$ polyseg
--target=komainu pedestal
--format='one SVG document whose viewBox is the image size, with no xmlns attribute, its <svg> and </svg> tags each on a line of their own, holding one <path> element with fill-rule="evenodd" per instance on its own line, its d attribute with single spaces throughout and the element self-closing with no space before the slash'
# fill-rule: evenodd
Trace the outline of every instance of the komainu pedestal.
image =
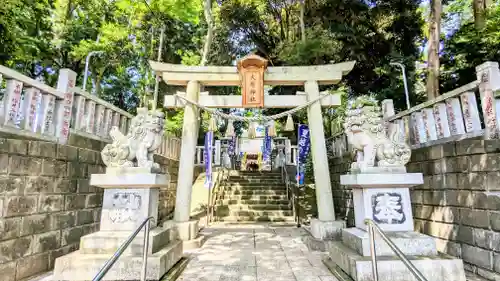
<svg viewBox="0 0 500 281">
<path fill-rule="evenodd" d="M 56 259 L 53 280 L 83 281 L 91 280 L 120 246 L 146 218 L 152 217 L 149 238 L 147 280 L 158 280 L 174 265 L 178 262 L 182 255 L 182 242 L 175 239 L 175 235 L 171 235 L 172 229 L 157 227 L 158 202 L 159 188 L 167 184 L 167 176 L 160 174 L 150 173 L 151 169 L 138 167 L 131 167 L 127 168 L 108 168 L 107 173 L 91 175 L 91 185 L 104 188 L 104 194 L 100 226 L 100 231 L 82 237 L 80 243 L 80 250 Z M 141 231 L 106 275 L 103 280 L 140 280 L 143 256 L 144 231 Z"/>
<path fill-rule="evenodd" d="M 451 281 L 466 281 L 462 260 L 438 252 L 434 238 L 414 231 L 414 227 L 409 188 L 423 183 L 422 173 L 407 173 L 404 165 L 408 162 L 411 151 L 405 143 L 399 139 L 400 134 L 397 130 L 387 134 L 386 129 L 380 117 L 380 110 L 377 106 L 366 101 L 358 100 L 356 106 L 347 111 L 345 128 L 349 143 L 358 152 L 357 159 L 351 166 L 351 173 L 340 177 L 340 184 L 353 189 L 353 196 L 355 219 L 355 228 L 342 229 L 342 242 L 334 242 L 329 245 L 329 258 L 324 262 L 329 266 L 335 265 L 356 281 L 373 281 L 370 241 L 365 223 L 367 219 L 372 220 L 428 280 Z M 385 242 L 375 230 L 375 250 L 377 257 L 378 281 L 412 281 L 417 280 L 386 242 Z"/>
<path fill-rule="evenodd" d="M 422 273 L 428 280 L 453 281 L 465 281 L 465 277 L 462 260 L 438 252 L 434 238 L 414 231 L 409 187 L 422 184 L 424 180 L 421 173 L 406 173 L 402 174 L 353 174 L 341 176 L 341 184 L 352 188 L 354 200 L 355 228 L 342 229 L 342 242 L 332 242 L 328 250 L 330 261 L 338 266 L 354 280 L 359 281 L 373 281 L 373 276 L 370 255 L 370 241 L 364 220 L 369 219 L 374 221 L 394 243 Z M 376 232 L 375 239 L 379 281 L 411 281 L 416 280 L 407 268 L 385 241 Z"/>
</svg>

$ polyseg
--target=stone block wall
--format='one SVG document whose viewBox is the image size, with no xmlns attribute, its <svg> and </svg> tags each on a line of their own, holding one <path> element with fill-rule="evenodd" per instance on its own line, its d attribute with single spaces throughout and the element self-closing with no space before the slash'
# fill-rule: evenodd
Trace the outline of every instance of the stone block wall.
<svg viewBox="0 0 500 281">
<path fill-rule="evenodd" d="M 80 237 L 97 230 L 100 217 L 100 207 L 102 203 L 102 190 L 89 186 L 89 173 L 101 173 L 104 169 L 97 151 L 69 146 L 58 145 L 51 143 L 18 139 L 0 139 L 0 271 L 4 281 L 22 280 L 51 269 L 57 257 L 78 249 Z"/>
<path fill-rule="evenodd" d="M 171 218 L 171 216 L 173 213 L 175 205 L 177 184 L 178 174 L 178 169 L 179 163 L 178 161 L 155 155 L 155 162 L 159 163 L 162 168 L 162 172 L 170 174 L 170 182 L 167 187 L 160 188 L 159 197 L 159 209 L 158 220 L 160 226 L 163 222 Z"/>
<path fill-rule="evenodd" d="M 335 212 L 337 219 L 344 219 L 348 227 L 352 227 L 355 225 L 354 220 L 354 211 L 352 199 L 352 189 L 341 185 L 340 182 L 340 176 L 347 173 L 350 169 L 350 165 L 352 161 L 347 156 L 343 157 L 329 158 L 330 177 L 332 189 L 332 193 L 334 204 Z M 346 212 L 347 214 L 347 220 L 346 217 Z"/>
<path fill-rule="evenodd" d="M 407 167 L 409 172 L 424 172 L 424 184 L 412 190 L 412 203 L 416 230 L 436 237 L 437 245 L 439 250 L 462 258 L 466 269 L 491 280 L 500 280 L 500 274 L 500 141 L 468 140 L 463 140 L 458 142 L 424 148 L 413 151 L 412 160 Z"/>
<path fill-rule="evenodd" d="M 2 281 L 23 281 L 52 269 L 56 258 L 79 248 L 80 237 L 98 230 L 100 218 L 103 193 L 101 189 L 89 185 L 90 174 L 104 172 L 105 168 L 101 160 L 100 151 L 105 143 L 87 140 L 73 135 L 69 145 L 59 145 L 52 143 L 0 137 L 0 272 Z M 177 161 L 157 156 L 155 160 L 161 164 L 163 169 L 171 174 L 171 184 L 160 191 L 159 214 L 159 221 L 167 219 L 174 207 L 178 165 Z"/>
<path fill-rule="evenodd" d="M 407 166 L 408 172 L 420 172 L 424 174 L 424 184 L 411 189 L 412 205 L 416 231 L 424 233 L 436 238 L 438 250 L 463 259 L 466 270 L 474 272 L 490 280 L 500 280 L 500 140 L 489 141 L 479 140 L 463 140 L 456 142 L 413 150 L 411 162 Z M 333 197 L 334 195 L 336 211 L 345 212 L 347 199 L 351 196 L 350 191 L 342 188 L 339 182 L 339 176 L 347 171 L 349 163 L 348 159 L 335 158 L 331 162 Z"/>
</svg>

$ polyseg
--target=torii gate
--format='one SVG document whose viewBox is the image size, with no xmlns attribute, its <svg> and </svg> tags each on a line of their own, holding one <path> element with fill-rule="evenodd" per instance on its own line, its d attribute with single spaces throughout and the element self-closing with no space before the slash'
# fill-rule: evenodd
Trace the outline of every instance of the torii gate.
<svg viewBox="0 0 500 281">
<path fill-rule="evenodd" d="M 187 86 L 186 92 L 181 94 L 190 100 L 211 108 L 293 108 L 319 98 L 320 94 L 318 85 L 330 85 L 338 83 L 354 66 L 354 61 L 335 64 L 308 66 L 267 67 L 267 60 L 255 55 L 250 55 L 238 61 L 238 66 L 189 66 L 163 63 L 150 61 L 151 68 L 168 84 Z M 321 107 L 337 106 L 341 104 L 340 94 L 330 95 L 311 105 L 307 108 L 308 120 L 311 136 L 311 148 L 315 180 L 316 194 L 320 224 L 311 222 L 313 232 L 320 233 L 314 236 L 322 239 L 331 234 L 327 233 L 333 226 L 335 218 L 323 124 L 323 120 Z M 190 217 L 190 207 L 196 149 L 199 126 L 196 107 L 173 95 L 166 95 L 164 101 L 164 108 L 185 108 L 184 112 L 183 129 L 174 220 L 179 223 L 189 222 Z M 200 85 L 207 86 L 242 86 L 242 96 L 212 96 L 205 92 L 200 93 Z M 304 92 L 297 92 L 297 95 L 264 95 L 263 90 L 264 85 L 304 86 Z"/>
</svg>

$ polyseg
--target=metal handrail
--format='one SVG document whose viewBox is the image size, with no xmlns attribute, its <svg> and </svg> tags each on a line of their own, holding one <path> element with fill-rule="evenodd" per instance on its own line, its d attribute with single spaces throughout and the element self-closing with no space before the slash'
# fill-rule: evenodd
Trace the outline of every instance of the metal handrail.
<svg viewBox="0 0 500 281">
<path fill-rule="evenodd" d="M 410 271 L 413 275 L 418 281 L 428 281 L 423 275 L 409 260 L 405 255 L 383 231 L 373 220 L 369 219 L 365 219 L 365 223 L 367 226 L 369 235 L 370 243 L 370 252 L 372 263 L 373 280 L 378 281 L 378 274 L 377 259 L 375 245 L 375 240 L 374 229 L 378 232 L 381 237 L 389 246 Z"/>
<path fill-rule="evenodd" d="M 150 222 L 153 217 L 147 217 L 139 226 L 127 239 L 116 251 L 113 255 L 104 265 L 101 269 L 95 276 L 91 281 L 100 281 L 112 267 L 118 259 L 128 247 L 143 227 L 145 227 L 144 232 L 143 262 L 142 266 L 141 275 L 141 281 L 146 281 L 147 259 L 148 256 L 149 240 Z"/>
<path fill-rule="evenodd" d="M 221 167 L 220 170 L 221 172 L 216 179 L 214 186 L 216 185 L 216 188 L 214 188 L 210 191 L 209 192 L 209 196 L 213 193 L 212 199 L 209 198 L 209 204 L 211 204 L 211 206 L 206 207 L 210 209 L 210 219 L 209 217 L 209 213 L 207 209 L 207 227 L 209 222 L 213 222 L 214 214 L 214 207 L 222 194 L 224 192 L 224 188 L 226 183 L 229 179 L 230 174 L 230 170 L 225 167 Z"/>
</svg>

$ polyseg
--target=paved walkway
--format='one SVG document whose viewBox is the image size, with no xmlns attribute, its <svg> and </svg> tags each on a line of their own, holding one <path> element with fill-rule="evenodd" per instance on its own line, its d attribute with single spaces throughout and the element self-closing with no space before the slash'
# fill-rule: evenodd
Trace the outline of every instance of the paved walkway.
<svg viewBox="0 0 500 281">
<path fill-rule="evenodd" d="M 208 237 L 203 247 L 193 252 L 190 262 L 178 280 L 187 281 L 338 281 L 321 262 L 321 252 L 311 252 L 301 240 L 301 236 L 306 234 L 303 229 L 294 227 L 272 227 L 266 224 L 242 225 L 233 226 L 215 225 L 204 230 L 202 234 Z"/>
</svg>

